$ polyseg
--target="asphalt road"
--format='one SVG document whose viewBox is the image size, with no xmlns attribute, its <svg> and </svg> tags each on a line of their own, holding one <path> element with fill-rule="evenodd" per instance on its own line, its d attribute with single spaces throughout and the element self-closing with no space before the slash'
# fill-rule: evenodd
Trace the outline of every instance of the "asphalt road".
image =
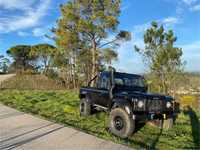
<svg viewBox="0 0 200 150">
<path fill-rule="evenodd" d="M 104 140 L 88 134 L 81 132 L 71 128 L 65 127 L 61 125 L 54 123 L 35 117 L 31 115 L 20 112 L 0 104 L 0 150 L 40 150 L 131 150 L 131 148 L 108 141 Z"/>
</svg>

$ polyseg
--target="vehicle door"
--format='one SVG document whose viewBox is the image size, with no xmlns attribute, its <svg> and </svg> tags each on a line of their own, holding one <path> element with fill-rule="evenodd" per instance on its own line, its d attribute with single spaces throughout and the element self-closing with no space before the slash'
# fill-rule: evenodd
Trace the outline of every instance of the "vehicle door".
<svg viewBox="0 0 200 150">
<path fill-rule="evenodd" d="M 92 86 L 89 88 L 90 92 L 89 93 L 89 97 L 92 101 L 93 104 L 98 104 L 99 102 L 99 94 L 100 90 L 98 88 L 98 84 L 100 77 L 100 75 L 96 76 L 96 78 L 94 80 L 94 84 L 95 82 L 94 86 Z"/>
<path fill-rule="evenodd" d="M 98 95 L 97 93 L 98 98 L 97 101 L 97 105 L 103 106 L 104 107 L 108 107 L 109 103 L 109 88 L 110 84 L 109 73 L 102 73 L 100 76 L 100 77 L 97 83 L 98 91 Z"/>
</svg>

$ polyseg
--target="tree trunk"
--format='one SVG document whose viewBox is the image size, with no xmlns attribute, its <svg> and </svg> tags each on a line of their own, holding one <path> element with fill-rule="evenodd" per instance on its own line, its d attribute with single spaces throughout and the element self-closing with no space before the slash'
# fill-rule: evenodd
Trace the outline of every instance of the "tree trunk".
<svg viewBox="0 0 200 150">
<path fill-rule="evenodd" d="M 48 70 L 48 61 L 46 56 L 43 56 L 42 60 L 43 58 L 44 67 L 44 69 L 43 73 L 46 74 L 47 74 Z"/>
<path fill-rule="evenodd" d="M 72 55 L 73 59 L 72 65 L 73 75 L 73 80 L 72 78 L 73 82 L 73 88 L 75 89 L 77 87 L 76 84 L 76 55 L 74 51 L 73 52 L 73 57 Z"/>
<path fill-rule="evenodd" d="M 97 41 L 93 40 L 92 47 L 91 51 L 92 49 L 92 68 L 91 79 L 94 78 L 97 72 L 97 70 L 96 66 L 97 68 L 96 63 L 96 48 L 97 50 L 96 42 Z M 92 81 L 91 86 L 94 86 L 94 83 L 96 82 Z"/>
</svg>

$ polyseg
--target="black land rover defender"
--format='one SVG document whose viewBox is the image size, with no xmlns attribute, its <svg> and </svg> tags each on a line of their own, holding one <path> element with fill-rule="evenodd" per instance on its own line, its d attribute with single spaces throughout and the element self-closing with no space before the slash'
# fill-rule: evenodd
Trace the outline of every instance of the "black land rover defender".
<svg viewBox="0 0 200 150">
<path fill-rule="evenodd" d="M 110 112 L 109 123 L 109 128 L 112 133 L 122 138 L 126 138 L 132 135 L 135 129 L 135 122 L 145 122 L 149 120 L 160 119 L 158 120 L 167 121 L 169 126 L 172 126 L 174 118 L 175 118 L 179 110 L 179 104 L 175 102 L 173 98 L 168 96 L 147 93 L 148 88 L 145 84 L 145 81 L 143 77 L 139 75 L 116 72 L 112 68 L 111 71 L 106 71 L 102 72 L 93 79 L 97 81 L 95 87 L 91 87 L 90 84 L 86 87 L 82 87 L 80 90 L 80 116 L 88 116 L 96 109 L 104 110 Z"/>
</svg>

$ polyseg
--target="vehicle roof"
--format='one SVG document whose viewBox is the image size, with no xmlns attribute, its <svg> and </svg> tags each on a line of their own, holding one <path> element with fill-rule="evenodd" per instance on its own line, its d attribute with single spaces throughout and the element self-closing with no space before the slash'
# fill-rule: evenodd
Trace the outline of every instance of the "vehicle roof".
<svg viewBox="0 0 200 150">
<path fill-rule="evenodd" d="M 116 75 L 120 75 L 124 76 L 122 75 L 127 76 L 131 76 L 140 77 L 144 77 L 141 75 L 137 74 L 133 74 L 121 72 L 115 72 Z M 106 73 L 107 74 L 111 72 L 107 71 L 104 71 L 101 73 Z"/>
<path fill-rule="evenodd" d="M 141 75 L 137 74 L 133 74 L 120 72 L 115 72 L 115 74 L 123 75 L 127 76 L 131 76 L 142 77 Z"/>
</svg>

